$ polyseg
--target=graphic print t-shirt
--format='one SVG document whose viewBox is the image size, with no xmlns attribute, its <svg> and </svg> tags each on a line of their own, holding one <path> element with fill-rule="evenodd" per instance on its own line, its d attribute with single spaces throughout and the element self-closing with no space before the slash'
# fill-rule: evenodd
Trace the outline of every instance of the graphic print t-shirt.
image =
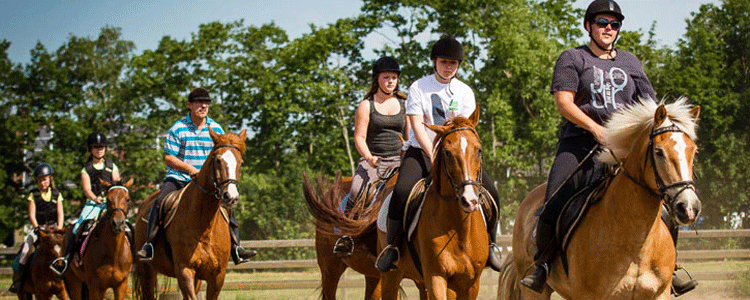
<svg viewBox="0 0 750 300">
<path fill-rule="evenodd" d="M 613 59 L 601 59 L 595 56 L 587 46 L 580 46 L 563 52 L 556 62 L 550 91 L 571 91 L 575 92 L 574 102 L 583 112 L 599 124 L 603 125 L 613 112 L 637 101 L 641 98 L 649 97 L 655 101 L 656 97 L 654 90 L 642 68 L 641 62 L 631 53 L 621 50 L 617 50 L 617 56 Z M 571 137 L 586 134 L 587 131 L 566 120 L 561 130 L 560 138 Z"/>
<path fill-rule="evenodd" d="M 433 74 L 421 78 L 413 83 L 410 87 L 406 105 L 406 115 L 423 115 L 425 123 L 433 125 L 441 125 L 447 120 L 449 120 L 457 116 L 470 117 L 476 108 L 475 96 L 471 88 L 467 85 L 459 80 L 454 78 L 448 83 L 440 83 Z M 421 148 L 414 134 L 414 130 L 409 130 L 409 143 L 412 147 Z M 425 128 L 431 141 L 436 135 L 429 128 Z"/>
</svg>

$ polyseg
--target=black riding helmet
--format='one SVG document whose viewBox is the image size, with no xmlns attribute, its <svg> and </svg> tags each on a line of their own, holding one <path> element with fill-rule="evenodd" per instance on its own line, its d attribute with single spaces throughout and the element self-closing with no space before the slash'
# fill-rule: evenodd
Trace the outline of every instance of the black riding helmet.
<svg viewBox="0 0 750 300">
<path fill-rule="evenodd" d="M 41 163 L 35 168 L 33 172 L 33 177 L 38 178 L 49 175 L 53 175 L 54 174 L 54 170 L 53 169 L 49 164 L 45 163 Z"/>
<path fill-rule="evenodd" d="M 95 131 L 88 136 L 87 143 L 90 150 L 93 147 L 106 147 L 107 145 L 107 140 L 106 136 L 102 133 L 98 131 Z"/>
<path fill-rule="evenodd" d="M 583 21 L 584 29 L 588 20 L 589 24 L 594 22 L 594 18 L 599 14 L 609 14 L 615 16 L 618 21 L 622 22 L 625 18 L 621 11 L 620 6 L 613 0 L 595 0 L 591 2 L 587 8 Z M 591 31 L 589 31 L 589 38 L 593 40 L 596 46 L 603 51 L 607 51 L 611 52 L 614 48 L 614 44 L 619 36 L 619 31 L 618 29 L 615 39 L 612 44 L 612 49 L 606 49 L 600 45 L 594 40 L 592 36 Z"/>
<path fill-rule="evenodd" d="M 439 57 L 450 59 L 458 60 L 460 62 L 464 60 L 464 56 L 463 49 L 461 45 L 457 40 L 452 37 L 445 36 L 440 39 L 436 41 L 432 48 L 431 52 L 430 57 L 433 60 Z"/>
<path fill-rule="evenodd" d="M 212 100 L 208 92 L 205 88 L 200 87 L 192 90 L 188 97 L 188 101 L 190 102 L 199 101 L 212 101 Z"/>
<path fill-rule="evenodd" d="M 398 73 L 400 75 L 401 71 L 398 63 L 393 57 L 384 56 L 379 59 L 374 63 L 372 71 L 372 75 L 375 76 L 382 72 L 390 71 Z"/>
</svg>

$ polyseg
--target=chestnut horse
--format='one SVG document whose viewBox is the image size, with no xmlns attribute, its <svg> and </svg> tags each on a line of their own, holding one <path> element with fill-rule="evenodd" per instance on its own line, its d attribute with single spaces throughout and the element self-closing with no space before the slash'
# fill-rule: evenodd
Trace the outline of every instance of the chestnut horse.
<svg viewBox="0 0 750 300">
<path fill-rule="evenodd" d="M 481 202 L 489 198 L 480 196 L 484 192 L 481 187 L 482 165 L 482 148 L 475 127 L 478 122 L 479 108 L 468 119 L 460 116 L 447 121 L 444 125 L 425 125 L 436 134 L 433 166 L 430 174 L 431 184 L 428 188 L 419 216 L 420 220 L 411 239 L 417 257 L 413 257 L 405 243 L 399 246 L 400 259 L 396 270 L 382 273 L 383 299 L 397 299 L 398 284 L 404 277 L 413 279 L 420 287 L 420 297 L 430 299 L 476 299 L 478 295 L 481 275 L 488 256 L 489 239 L 483 215 L 480 210 Z M 379 231 L 378 240 L 380 251 L 387 245 L 385 232 Z M 421 270 L 414 264 L 417 259 L 421 262 Z"/>
<path fill-rule="evenodd" d="M 335 243 L 342 235 L 334 232 L 334 226 L 327 222 L 327 215 L 342 211 L 341 204 L 343 198 L 351 188 L 351 176 L 343 179 L 338 174 L 332 186 L 322 178 L 318 178 L 316 188 L 311 184 L 306 174 L 303 174 L 304 180 L 303 188 L 306 202 L 316 220 L 316 230 L 315 245 L 318 265 L 321 271 L 322 300 L 336 300 L 336 292 L 340 278 L 347 268 L 351 268 L 365 276 L 365 300 L 377 300 L 381 297 L 380 273 L 375 267 L 375 263 L 377 244 L 377 235 L 374 227 L 365 233 L 351 239 L 354 245 L 351 256 L 338 258 L 333 251 Z M 376 216 L 384 197 L 379 197 L 377 201 L 372 204 Z"/>
<path fill-rule="evenodd" d="M 53 294 L 59 299 L 68 299 L 65 286 L 62 278 L 52 271 L 50 265 L 54 260 L 63 256 L 63 241 L 66 230 L 62 229 L 57 229 L 53 226 L 41 227 L 38 233 L 38 239 L 35 244 L 35 249 L 30 266 L 30 278 L 24 282 L 18 294 L 19 299 L 24 300 L 32 300 L 32 294 L 34 299 L 52 299 Z"/>
<path fill-rule="evenodd" d="M 157 272 L 178 279 L 179 287 L 184 299 L 196 300 L 201 279 L 207 282 L 206 299 L 213 300 L 218 299 L 224 280 L 230 252 L 230 238 L 228 224 L 221 210 L 230 209 L 239 201 L 239 195 L 237 185 L 245 151 L 246 129 L 238 135 L 232 133 L 218 134 L 209 128 L 209 132 L 214 144 L 213 148 L 197 176 L 182 189 L 172 193 L 182 193 L 181 199 L 171 222 L 166 228 L 162 228 L 153 242 L 155 250 L 153 260 L 146 262 L 136 261 L 134 273 L 134 290 L 136 298 L 155 299 Z M 141 203 L 135 228 L 135 245 L 143 245 L 146 240 L 147 218 L 157 191 Z"/>
<path fill-rule="evenodd" d="M 112 184 L 102 180 L 103 186 L 107 187 L 107 208 L 105 213 L 97 222 L 94 229 L 89 233 L 87 245 L 79 265 L 71 260 L 70 266 L 65 273 L 65 278 L 68 284 L 68 289 L 72 299 L 83 299 L 82 291 L 83 283 L 87 285 L 89 293 L 89 299 L 96 300 L 104 299 L 106 290 L 112 288 L 116 300 L 124 300 L 127 292 L 127 282 L 132 262 L 132 251 L 130 242 L 126 235 L 128 210 L 130 197 L 128 190 L 134 182 L 132 178 L 123 185 L 118 182 Z"/>
<path fill-rule="evenodd" d="M 675 248 L 668 229 L 661 217 L 663 202 L 669 207 L 670 217 L 680 225 L 690 225 L 700 213 L 701 204 L 696 194 L 693 181 L 693 161 L 696 150 L 695 129 L 700 107 L 691 108 L 683 97 L 671 104 L 657 103 L 649 99 L 617 111 L 606 124 L 606 137 L 600 143 L 606 148 L 597 157 L 600 161 L 620 166 L 601 200 L 591 206 L 580 222 L 565 252 L 569 267 L 566 274 L 559 256 L 551 262 L 547 283 L 541 295 L 519 285 L 520 280 L 532 264 L 535 247 L 532 237 L 536 219 L 535 212 L 542 203 L 546 185 L 537 186 L 522 202 L 515 223 L 513 238 L 513 255 L 506 258 L 504 271 L 500 276 L 499 299 L 549 299 L 553 290 L 567 299 L 670 299 L 671 280 L 676 260 Z"/>
</svg>

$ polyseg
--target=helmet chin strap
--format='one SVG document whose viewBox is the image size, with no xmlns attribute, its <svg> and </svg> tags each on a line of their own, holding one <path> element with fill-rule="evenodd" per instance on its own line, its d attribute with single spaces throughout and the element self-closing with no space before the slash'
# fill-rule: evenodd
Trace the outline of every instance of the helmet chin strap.
<svg viewBox="0 0 750 300">
<path fill-rule="evenodd" d="M 441 79 L 445 81 L 451 82 L 449 81 L 454 77 L 448 78 L 447 78 L 441 75 L 440 74 L 438 71 L 436 66 L 434 66 L 434 68 L 436 76 L 437 76 Z M 455 75 L 454 76 L 455 78 Z"/>
<path fill-rule="evenodd" d="M 590 30 L 589 32 L 589 36 L 590 38 L 599 49 L 608 53 L 610 56 L 611 58 L 611 54 L 614 49 L 615 43 L 617 40 L 619 36 L 619 30 L 617 33 L 609 49 L 605 48 L 599 44 L 592 34 Z"/>
</svg>

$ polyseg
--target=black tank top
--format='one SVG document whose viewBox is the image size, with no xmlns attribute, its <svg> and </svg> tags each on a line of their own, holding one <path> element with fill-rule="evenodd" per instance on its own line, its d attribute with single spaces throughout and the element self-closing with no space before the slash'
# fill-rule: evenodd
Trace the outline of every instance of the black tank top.
<svg viewBox="0 0 750 300">
<path fill-rule="evenodd" d="M 35 216 L 39 225 L 49 225 L 53 224 L 57 222 L 57 202 L 59 195 L 59 191 L 53 188 L 52 189 L 51 198 L 49 202 L 42 200 L 41 191 L 37 188 L 30 190 L 34 197 L 36 212 Z"/>
<path fill-rule="evenodd" d="M 104 169 L 98 170 L 93 166 L 93 162 L 94 161 L 90 160 L 83 165 L 90 178 L 91 191 L 97 196 L 103 196 L 105 191 L 104 187 L 101 183 L 99 179 L 101 179 L 111 183 L 112 181 L 113 163 L 111 159 L 107 158 L 104 165 Z"/>
<path fill-rule="evenodd" d="M 376 111 L 374 104 L 374 95 L 367 100 L 370 102 L 370 113 L 367 131 L 366 143 L 371 153 L 376 156 L 383 157 L 394 156 L 399 155 L 402 145 L 402 136 L 405 125 L 405 104 L 403 100 L 398 99 L 400 107 L 399 113 L 392 115 L 383 115 Z"/>
</svg>

